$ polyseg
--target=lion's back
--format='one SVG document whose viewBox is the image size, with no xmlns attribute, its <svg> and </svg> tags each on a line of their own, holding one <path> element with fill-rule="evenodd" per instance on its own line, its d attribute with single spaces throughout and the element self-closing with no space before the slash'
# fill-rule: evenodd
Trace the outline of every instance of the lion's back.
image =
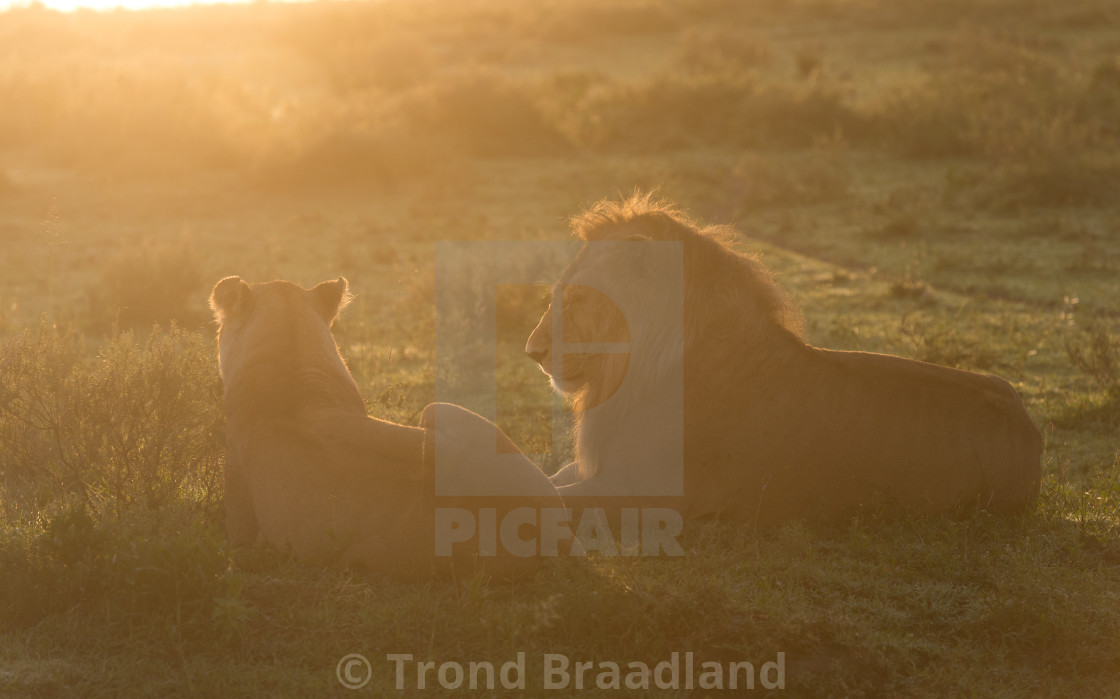
<svg viewBox="0 0 1120 699">
<path fill-rule="evenodd" d="M 860 505 L 885 506 L 913 513 L 937 512 L 972 503 L 998 513 L 1020 510 L 1036 497 L 1040 476 L 1041 438 L 1013 387 L 1001 378 L 948 368 L 887 355 L 806 348 L 772 366 L 767 375 L 748 382 L 708 382 L 719 395 L 708 403 L 710 412 L 693 410 L 689 433 L 690 465 L 702 468 L 693 481 L 720 484 L 727 508 L 756 508 L 761 519 L 824 518 Z M 743 502 L 726 502 L 728 492 L 737 492 Z"/>
</svg>

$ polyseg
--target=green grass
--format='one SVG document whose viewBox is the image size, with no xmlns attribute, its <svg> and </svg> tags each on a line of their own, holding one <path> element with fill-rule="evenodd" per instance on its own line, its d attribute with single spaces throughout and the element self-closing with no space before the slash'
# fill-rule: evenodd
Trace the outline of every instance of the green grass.
<svg viewBox="0 0 1120 699">
<path fill-rule="evenodd" d="M 0 341 L 0 695 L 343 695 L 334 671 L 343 654 L 364 653 L 376 671 L 365 693 L 396 695 L 386 653 L 411 653 L 419 660 L 504 662 L 526 652 L 529 688 L 540 685 L 543 652 L 599 661 L 663 661 L 673 650 L 709 660 L 766 662 L 785 652 L 787 694 L 798 696 L 1114 696 L 1120 688 L 1120 456 L 1117 367 L 1120 260 L 1115 32 L 1120 16 L 1102 3 L 934 2 L 582 2 L 543 4 L 393 2 L 236 7 L 65 17 L 30 8 L 0 15 Z M 345 274 L 356 296 L 334 332 L 373 415 L 410 423 L 437 393 L 435 247 L 443 240 L 565 240 L 565 219 L 597 199 L 654 187 L 704 221 L 735 224 L 802 306 L 810 341 L 824 347 L 887 352 L 1004 376 L 1016 386 L 1045 438 L 1043 490 L 1036 508 L 1019 518 L 996 519 L 981 513 L 917 520 L 884 520 L 871 511 L 826 527 L 792 523 L 767 530 L 712 522 L 688 531 L 685 558 L 558 560 L 527 581 L 402 584 L 354 571 L 305 565 L 274 551 L 229 550 L 221 531 L 222 428 L 214 339 L 205 304 L 209 285 L 228 274 L 312 284 Z M 540 311 L 537 289 L 503 295 L 498 329 L 498 423 L 550 470 L 570 459 L 570 439 L 553 440 L 550 391 L 521 348 Z M 528 274 L 550 261 L 512 256 L 501 263 Z"/>
</svg>

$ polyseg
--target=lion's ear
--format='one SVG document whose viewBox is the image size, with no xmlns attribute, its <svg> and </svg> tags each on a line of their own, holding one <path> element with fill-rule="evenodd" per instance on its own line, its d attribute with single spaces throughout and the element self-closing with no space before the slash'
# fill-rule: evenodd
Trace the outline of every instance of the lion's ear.
<svg viewBox="0 0 1120 699">
<path fill-rule="evenodd" d="M 343 276 L 335 280 L 320 283 L 308 292 L 313 304 L 329 325 L 336 320 L 340 312 L 350 301 L 351 297 L 348 291 L 348 282 Z"/>
<path fill-rule="evenodd" d="M 220 324 L 245 313 L 250 308 L 252 297 L 252 291 L 248 284 L 237 276 L 229 276 L 219 281 L 214 287 L 209 300 L 210 307 L 214 314 L 216 321 Z"/>
</svg>

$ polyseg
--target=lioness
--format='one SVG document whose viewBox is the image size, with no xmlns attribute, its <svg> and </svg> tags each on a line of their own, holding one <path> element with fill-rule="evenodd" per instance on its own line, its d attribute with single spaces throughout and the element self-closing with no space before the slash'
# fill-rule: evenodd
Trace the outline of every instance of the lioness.
<svg viewBox="0 0 1120 699">
<path fill-rule="evenodd" d="M 465 528 L 479 515 L 500 522 L 513 508 L 562 508 L 551 482 L 493 425 L 469 411 L 445 403 L 428 405 L 417 428 L 399 425 L 368 417 L 361 397 L 329 330 L 349 297 L 346 279 L 324 282 L 308 290 L 283 280 L 251 285 L 235 276 L 222 279 L 214 288 L 209 301 L 219 325 L 220 372 L 224 383 L 229 451 L 225 470 L 227 534 L 233 544 L 270 544 L 304 558 L 362 563 L 371 569 L 407 579 L 439 574 L 470 575 L 481 565 L 490 574 L 504 578 L 524 573 L 538 565 L 541 557 L 483 544 Z M 517 492 L 523 497 L 436 497 L 433 469 L 437 450 L 445 482 L 464 481 L 478 492 Z M 456 530 L 437 532 L 441 514 L 449 512 Z"/>
<path fill-rule="evenodd" d="M 832 517 L 862 504 L 924 515 L 971 504 L 999 514 L 1027 508 L 1039 490 L 1041 438 L 1013 387 L 999 378 L 881 354 L 825 350 L 806 344 L 794 304 L 759 261 L 730 249 L 728 229 L 698 226 L 679 211 L 646 195 L 619 202 L 602 201 L 575 219 L 572 227 L 585 244 L 552 290 L 552 304 L 528 339 L 526 351 L 550 377 L 555 389 L 573 397 L 577 460 L 552 477 L 565 501 L 576 505 L 578 496 L 625 496 L 647 492 L 649 478 L 665 479 L 674 459 L 683 464 L 683 494 L 667 500 L 687 519 L 715 515 L 761 522 Z M 675 289 L 660 281 L 673 270 L 654 258 L 649 241 L 675 241 L 684 282 Z M 556 353 L 562 342 L 630 343 L 628 353 L 614 348 Z M 630 299 L 628 316 L 611 301 Z"/>
</svg>

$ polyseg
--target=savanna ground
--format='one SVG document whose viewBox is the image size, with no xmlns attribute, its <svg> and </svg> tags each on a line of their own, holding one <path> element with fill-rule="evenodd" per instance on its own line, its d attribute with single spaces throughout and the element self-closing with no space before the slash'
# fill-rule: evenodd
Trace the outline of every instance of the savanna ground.
<svg viewBox="0 0 1120 699">
<path fill-rule="evenodd" d="M 342 693 L 334 668 L 347 652 L 368 655 L 376 671 L 365 693 L 394 694 L 386 653 L 411 653 L 419 659 L 500 662 L 528 653 L 528 687 L 540 687 L 539 655 L 651 663 L 691 650 L 701 659 L 765 661 L 784 651 L 789 696 L 1120 696 L 1120 8 L 1115 2 L 998 0 L 650 0 L 547 2 L 388 0 L 376 2 L 61 15 L 30 7 L 0 15 L 0 695 L 304 696 Z M 410 422 L 435 395 L 437 360 L 435 251 L 440 240 L 565 240 L 566 218 L 599 198 L 654 187 L 704 221 L 735 224 L 802 305 L 810 341 L 825 347 L 882 351 L 1008 377 L 1045 435 L 1044 482 L 1037 508 L 1006 520 L 972 512 L 944 518 L 887 521 L 869 511 L 832 526 L 698 526 L 685 537 L 686 559 L 597 558 L 554 562 L 528 581 L 402 584 L 347 570 L 304 565 L 273 551 L 229 551 L 221 531 L 222 406 L 206 293 L 222 275 L 314 283 L 345 274 L 357 295 L 335 333 L 374 415 Z M 550 392 L 520 348 L 540 309 L 540 289 L 503 293 L 499 317 L 498 422 L 548 469 L 570 454 L 570 444 L 550 440 Z M 531 272 L 554 261 L 511 257 L 500 263 Z"/>
</svg>

